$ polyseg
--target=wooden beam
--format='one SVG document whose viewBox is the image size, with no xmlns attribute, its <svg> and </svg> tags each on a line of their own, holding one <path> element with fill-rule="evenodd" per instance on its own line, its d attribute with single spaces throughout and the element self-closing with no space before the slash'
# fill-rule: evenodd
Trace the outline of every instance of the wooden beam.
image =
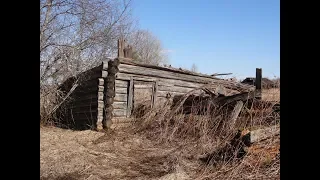
<svg viewBox="0 0 320 180">
<path fill-rule="evenodd" d="M 126 117 L 127 113 L 126 114 L 127 110 L 125 109 L 114 109 L 112 113 L 113 113 L 113 117 Z"/>
<path fill-rule="evenodd" d="M 131 116 L 131 114 L 133 106 L 133 97 L 134 91 L 133 93 L 134 89 L 134 83 L 133 83 L 134 81 L 132 77 L 131 77 L 129 85 L 129 90 L 127 104 L 128 105 L 127 110 L 126 116 L 129 117 Z"/>
<path fill-rule="evenodd" d="M 153 99 L 151 107 L 152 109 L 155 105 L 157 101 L 158 91 L 158 80 L 157 82 L 156 80 L 155 85 L 153 89 L 153 93 L 152 98 L 153 98 L 152 101 Z"/>
<path fill-rule="evenodd" d="M 230 119 L 231 123 L 230 121 L 230 129 L 233 129 L 236 123 L 236 121 L 242 109 L 243 105 L 243 101 L 237 101 L 237 102 L 231 114 Z"/>
<path fill-rule="evenodd" d="M 170 68 L 158 66 L 146 64 L 137 63 L 132 61 L 123 59 L 124 58 L 119 58 L 122 65 L 123 64 L 132 65 L 138 67 L 142 67 L 151 68 L 157 70 L 164 70 L 169 72 L 173 72 L 183 74 L 196 76 L 201 77 L 206 77 L 212 79 L 218 79 L 218 78 L 205 74 L 190 72 L 192 71 L 183 70 L 175 68 Z"/>
<path fill-rule="evenodd" d="M 272 127 L 270 127 L 262 129 L 255 130 L 250 132 L 250 142 L 253 143 L 261 141 L 277 135 L 280 135 L 280 128 L 276 126 Z"/>
<path fill-rule="evenodd" d="M 224 80 L 218 80 L 211 77 L 213 76 L 205 77 L 195 76 L 193 75 L 180 73 L 167 71 L 163 70 L 156 69 L 131 65 L 125 64 L 120 64 L 119 67 L 119 72 L 139 75 L 143 75 L 152 77 L 163 78 L 174 79 L 178 80 L 182 80 L 190 82 L 198 82 L 202 83 L 217 82 L 217 83 Z"/>
<path fill-rule="evenodd" d="M 128 81 L 119 80 L 118 77 L 115 81 L 115 87 L 117 88 L 118 87 L 122 87 L 127 88 L 128 86 Z"/>
<path fill-rule="evenodd" d="M 256 68 L 256 77 L 255 81 L 256 93 L 256 97 L 257 99 L 261 99 L 262 95 L 261 93 L 262 85 L 262 69 L 260 68 Z"/>
<path fill-rule="evenodd" d="M 223 97 L 219 97 L 213 100 L 213 103 L 217 103 L 221 105 L 228 104 L 232 102 L 239 101 L 245 101 L 249 99 L 251 99 L 255 97 L 255 92 L 248 92 L 250 93 L 244 92 L 246 93 L 235 94 L 237 95 Z"/>
<path fill-rule="evenodd" d="M 128 92 L 128 88 L 122 87 L 116 87 L 115 90 L 116 94 L 127 94 Z"/>
<path fill-rule="evenodd" d="M 124 57 L 124 51 L 123 51 L 125 43 L 124 44 L 124 39 L 123 38 L 119 38 L 118 41 L 118 57 L 120 58 Z"/>
<path fill-rule="evenodd" d="M 114 102 L 113 104 L 113 108 L 116 109 L 127 109 L 128 105 L 127 106 L 127 102 Z"/>
</svg>

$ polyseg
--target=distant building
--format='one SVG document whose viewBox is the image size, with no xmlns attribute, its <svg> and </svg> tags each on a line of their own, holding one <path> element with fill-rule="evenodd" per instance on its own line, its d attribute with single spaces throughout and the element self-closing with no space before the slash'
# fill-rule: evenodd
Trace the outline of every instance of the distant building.
<svg viewBox="0 0 320 180">
<path fill-rule="evenodd" d="M 271 80 L 267 78 L 262 78 L 262 88 L 265 89 L 275 88 L 278 87 L 277 83 L 276 83 Z M 250 77 L 246 77 L 248 78 L 244 79 L 241 83 L 252 85 L 254 85 L 255 87 L 256 78 Z"/>
</svg>

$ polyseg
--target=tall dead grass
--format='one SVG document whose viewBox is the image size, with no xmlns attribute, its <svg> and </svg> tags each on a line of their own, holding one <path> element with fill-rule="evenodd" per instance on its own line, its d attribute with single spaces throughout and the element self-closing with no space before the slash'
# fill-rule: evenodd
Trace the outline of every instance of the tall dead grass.
<svg viewBox="0 0 320 180">
<path fill-rule="evenodd" d="M 115 133 L 113 136 L 117 138 L 122 138 L 121 142 L 127 145 L 124 148 L 118 147 L 115 153 L 122 159 L 114 159 L 110 164 L 126 172 L 121 175 L 121 179 L 143 179 L 166 178 L 174 176 L 182 179 L 279 179 L 280 175 L 279 144 L 279 137 L 275 137 L 250 147 L 246 147 L 240 142 L 234 141 L 239 132 L 238 130 L 253 129 L 272 126 L 278 126 L 279 117 L 275 116 L 270 103 L 246 102 L 251 104 L 250 110 L 248 107 L 243 108 L 235 125 L 232 125 L 230 119 L 230 112 L 235 104 L 231 104 L 220 107 L 216 107 L 212 104 L 205 103 L 206 107 L 202 107 L 203 102 L 193 103 L 191 113 L 187 114 L 183 113 L 183 103 L 188 94 L 180 100 L 180 102 L 171 108 L 167 108 L 172 106 L 172 101 L 168 101 L 163 105 L 150 111 L 141 118 L 137 119 L 131 127 L 124 130 L 120 133 Z M 131 137 L 139 138 L 140 142 L 132 141 Z"/>
<path fill-rule="evenodd" d="M 185 95 L 175 105 L 171 99 L 153 109 L 148 109 L 138 116 L 132 126 L 117 131 L 111 130 L 91 142 L 87 142 L 88 134 L 74 136 L 82 140 L 78 140 L 82 147 L 72 146 L 74 150 L 82 150 L 81 154 L 66 148 L 65 153 L 70 152 L 77 163 L 85 161 L 86 167 L 83 171 L 75 164 L 73 170 L 79 169 L 80 174 L 72 175 L 78 179 L 163 179 L 194 179 L 198 180 L 213 179 L 280 179 L 280 150 L 279 137 L 273 137 L 250 146 L 244 145 L 242 141 L 238 141 L 239 137 L 245 136 L 245 131 L 264 127 L 279 126 L 279 116 L 271 109 L 276 102 L 266 102 L 250 101 L 246 102 L 235 124 L 229 118 L 234 104 L 218 106 L 209 102 L 193 101 L 190 112 L 185 113 L 184 101 L 193 94 L 190 92 Z M 51 172 L 44 171 L 42 177 L 46 178 L 55 179 Z M 65 163 L 72 162 L 60 152 L 61 159 L 67 159 Z M 52 166 L 67 167 L 73 167 L 61 164 L 56 165 L 54 162 Z M 71 171 L 64 174 L 69 180 Z M 239 134 L 240 130 L 243 134 Z"/>
</svg>

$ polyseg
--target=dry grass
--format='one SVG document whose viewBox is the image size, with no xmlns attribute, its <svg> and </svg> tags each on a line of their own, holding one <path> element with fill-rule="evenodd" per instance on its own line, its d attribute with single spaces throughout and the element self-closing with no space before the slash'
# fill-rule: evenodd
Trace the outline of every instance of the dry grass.
<svg viewBox="0 0 320 180">
<path fill-rule="evenodd" d="M 270 89 L 263 89 L 262 92 L 262 99 L 266 101 L 272 101 L 279 102 L 280 100 L 280 88 L 272 88 Z"/>
<path fill-rule="evenodd" d="M 121 130 L 110 130 L 106 134 L 92 131 L 75 131 L 44 127 L 40 128 L 41 137 L 40 142 L 40 179 L 47 179 L 164 179 L 202 179 L 280 179 L 279 152 L 279 136 L 258 143 L 246 149 L 246 154 L 240 158 L 238 151 L 243 150 L 243 145 L 230 146 L 236 133 L 236 129 L 250 129 L 276 125 L 278 117 L 273 116 L 271 104 L 243 109 L 237 122 L 232 129 L 228 120 L 230 115 L 228 106 L 207 108 L 207 111 L 199 112 L 202 108 L 195 104 L 191 114 L 183 114 L 181 106 L 183 100 L 171 109 L 167 108 L 173 103 L 168 101 L 166 105 L 149 112 L 129 127 Z M 211 158 L 204 161 L 200 159 L 208 154 Z M 258 112 L 251 109 L 258 108 Z"/>
</svg>

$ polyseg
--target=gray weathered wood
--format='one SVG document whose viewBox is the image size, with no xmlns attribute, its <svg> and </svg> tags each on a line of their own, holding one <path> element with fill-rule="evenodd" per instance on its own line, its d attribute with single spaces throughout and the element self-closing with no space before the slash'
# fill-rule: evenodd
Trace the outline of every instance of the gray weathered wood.
<svg viewBox="0 0 320 180">
<path fill-rule="evenodd" d="M 120 59 L 121 64 L 131 65 L 134 66 L 147 68 L 166 71 L 176 73 L 190 75 L 197 77 L 204 77 L 214 79 L 219 79 L 214 77 L 213 77 L 209 75 L 197 73 L 189 71 L 176 69 L 172 68 L 169 68 L 158 66 L 146 64 L 142 64 L 138 63 L 128 60 L 121 58 L 117 58 Z"/>
<path fill-rule="evenodd" d="M 168 86 L 159 86 L 159 91 L 164 91 L 173 92 L 177 92 L 186 93 L 194 89 L 194 88 L 179 87 L 175 86 L 170 86 L 172 87 Z"/>
<path fill-rule="evenodd" d="M 115 82 L 115 87 L 123 87 L 127 88 L 128 86 L 128 81 L 125 81 L 116 79 Z M 130 82 L 130 79 L 129 80 Z"/>
<path fill-rule="evenodd" d="M 121 39 L 118 39 L 118 56 L 119 58 L 124 57 L 124 52 L 125 44 L 125 40 L 123 38 L 119 38 Z"/>
<path fill-rule="evenodd" d="M 106 92 L 106 97 L 111 97 L 111 98 L 115 96 L 115 91 L 110 89 L 107 91 Z"/>
<path fill-rule="evenodd" d="M 280 128 L 277 126 L 273 126 L 275 127 L 270 127 L 262 129 L 255 130 L 250 132 L 250 142 L 253 143 L 264 140 L 269 138 L 280 134 Z"/>
<path fill-rule="evenodd" d="M 96 103 L 98 103 L 98 108 L 104 108 L 104 101 L 100 100 Z"/>
<path fill-rule="evenodd" d="M 120 94 L 127 94 L 128 93 L 128 89 L 127 88 L 117 87 L 115 89 L 116 95 L 117 93 Z"/>
<path fill-rule="evenodd" d="M 104 109 L 106 113 L 112 113 L 113 109 L 114 111 L 113 105 L 110 105 Z"/>
<path fill-rule="evenodd" d="M 182 95 L 186 93 L 176 92 L 162 91 L 159 90 L 157 93 L 158 95 L 158 97 L 167 97 L 167 95 L 171 97 L 172 98 L 176 95 Z"/>
<path fill-rule="evenodd" d="M 114 98 L 109 98 L 109 97 L 105 99 L 105 105 L 110 105 L 114 103 Z"/>
<path fill-rule="evenodd" d="M 151 84 L 137 84 L 133 85 L 136 86 L 133 88 L 138 89 L 152 89 L 153 87 L 153 85 Z"/>
<path fill-rule="evenodd" d="M 180 80 L 164 79 L 160 78 L 162 79 L 159 79 L 159 86 L 166 86 L 170 87 L 175 86 L 179 87 L 194 88 L 198 88 L 204 85 L 204 83 L 200 83 L 190 82 Z"/>
<path fill-rule="evenodd" d="M 227 93 L 226 88 L 220 85 L 218 85 L 215 89 L 216 96 L 217 95 L 222 95 L 226 96 Z"/>
<path fill-rule="evenodd" d="M 114 98 L 114 101 L 122 102 L 126 102 L 127 100 L 127 94 L 116 94 Z"/>
<path fill-rule="evenodd" d="M 102 78 L 98 78 L 98 84 L 99 86 L 103 86 L 104 84 L 104 79 Z"/>
<path fill-rule="evenodd" d="M 106 59 L 108 60 L 104 60 L 102 63 L 102 70 L 107 70 L 108 69 L 109 61 L 111 61 L 111 59 Z"/>
<path fill-rule="evenodd" d="M 127 109 L 127 102 L 114 102 L 113 105 L 114 109 Z"/>
<path fill-rule="evenodd" d="M 133 93 L 134 89 L 134 82 L 133 78 L 130 79 L 129 88 L 128 96 L 127 105 L 128 105 L 126 115 L 128 117 L 132 116 L 131 115 L 132 110 L 133 106 L 133 97 L 134 91 Z"/>
<path fill-rule="evenodd" d="M 98 90 L 99 92 L 103 92 L 104 90 L 104 86 L 98 86 Z"/>
<path fill-rule="evenodd" d="M 128 73 L 134 74 L 143 75 L 154 77 L 166 78 L 173 79 L 182 80 L 190 82 L 204 82 L 202 83 L 211 82 L 219 82 L 219 80 L 211 78 L 211 76 L 207 77 L 203 77 L 195 76 L 187 74 L 181 74 L 167 71 L 163 70 L 154 69 L 150 68 L 137 66 L 125 64 L 120 64 L 119 67 L 119 72 Z"/>
<path fill-rule="evenodd" d="M 153 82 L 156 81 L 156 78 L 148 76 L 138 75 L 137 74 L 125 73 L 120 72 L 118 73 L 117 74 L 117 79 L 121 80 L 130 81 L 130 78 L 133 77 L 135 81 L 136 80 L 149 82 Z"/>
<path fill-rule="evenodd" d="M 106 78 L 108 76 L 108 72 L 104 70 L 103 69 L 101 76 L 101 77 Z"/>
<path fill-rule="evenodd" d="M 243 105 L 243 101 L 237 101 L 237 102 L 231 114 L 230 119 L 230 129 L 233 129 L 236 123 L 236 121 L 242 109 Z"/>
<path fill-rule="evenodd" d="M 222 105 L 225 104 L 226 104 L 237 101 L 245 101 L 249 99 L 251 99 L 255 97 L 255 92 L 248 92 L 250 93 L 244 92 L 246 93 L 235 94 L 237 95 L 223 97 L 219 97 L 213 100 L 213 103 L 217 103 Z"/>
<path fill-rule="evenodd" d="M 126 117 L 126 116 L 127 112 L 126 114 L 127 110 L 125 109 L 114 109 L 113 112 L 112 111 L 114 117 Z"/>
<path fill-rule="evenodd" d="M 113 123 L 131 123 L 135 121 L 135 119 L 133 118 L 120 117 L 116 117 L 112 119 Z"/>
</svg>

